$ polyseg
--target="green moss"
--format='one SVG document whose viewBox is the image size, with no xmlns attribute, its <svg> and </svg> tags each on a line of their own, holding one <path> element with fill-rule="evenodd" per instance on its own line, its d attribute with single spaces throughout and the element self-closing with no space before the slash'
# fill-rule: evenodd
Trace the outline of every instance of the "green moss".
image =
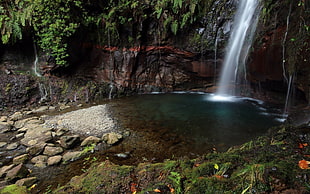
<svg viewBox="0 0 310 194">
<path fill-rule="evenodd" d="M 5 92 L 7 93 L 11 91 L 10 90 L 12 89 L 12 87 L 11 83 L 8 83 L 5 88 Z"/>
<path fill-rule="evenodd" d="M 0 194 L 25 194 L 30 193 L 27 190 L 27 188 L 23 186 L 19 186 L 14 184 L 12 185 L 7 186 L 0 190 Z"/>
</svg>

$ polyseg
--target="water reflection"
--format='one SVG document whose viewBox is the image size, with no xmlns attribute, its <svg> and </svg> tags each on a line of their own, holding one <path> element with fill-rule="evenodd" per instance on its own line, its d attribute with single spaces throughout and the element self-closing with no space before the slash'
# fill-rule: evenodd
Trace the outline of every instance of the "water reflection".
<svg viewBox="0 0 310 194">
<path fill-rule="evenodd" d="M 192 143 L 185 144 L 192 150 L 196 149 L 201 151 L 206 147 L 214 146 L 221 150 L 224 150 L 231 146 L 240 144 L 265 133 L 267 129 L 280 123 L 273 114 L 262 114 L 263 110 L 268 112 L 268 107 L 263 107 L 262 102 L 249 99 L 236 98 L 232 101 L 215 101 L 209 100 L 212 96 L 209 94 L 203 94 L 183 93 L 181 94 L 169 94 L 143 95 L 125 98 L 115 101 L 113 106 L 113 110 L 120 120 L 124 127 L 129 127 L 133 130 L 143 130 L 147 129 L 160 132 L 164 131 L 184 137 Z"/>
</svg>

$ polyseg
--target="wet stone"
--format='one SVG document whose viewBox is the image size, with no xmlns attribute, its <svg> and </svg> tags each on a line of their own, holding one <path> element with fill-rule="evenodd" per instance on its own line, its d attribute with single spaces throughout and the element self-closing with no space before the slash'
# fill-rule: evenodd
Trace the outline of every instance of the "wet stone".
<svg viewBox="0 0 310 194">
<path fill-rule="evenodd" d="M 33 165 L 39 168 L 46 168 L 47 167 L 47 163 L 45 162 L 40 161 L 34 164 L 36 165 Z"/>
<path fill-rule="evenodd" d="M 6 122 L 8 118 L 7 116 L 1 116 L 0 118 L 0 122 Z"/>
<path fill-rule="evenodd" d="M 101 139 L 97 137 L 93 136 L 90 136 L 86 138 L 86 140 L 85 138 L 81 144 L 81 146 L 85 146 L 90 145 L 94 143 L 98 143 Z"/>
<path fill-rule="evenodd" d="M 7 144 L 7 142 L 0 142 L 0 148 L 2 148 L 6 146 Z"/>
<path fill-rule="evenodd" d="M 20 133 L 24 133 L 27 132 L 28 128 L 26 127 L 25 127 L 18 129 L 19 134 Z"/>
<path fill-rule="evenodd" d="M 22 112 L 16 112 L 8 118 L 10 118 L 10 120 L 15 121 L 22 119 L 23 115 Z"/>
<path fill-rule="evenodd" d="M 48 157 L 44 155 L 40 155 L 38 156 L 37 156 L 31 159 L 31 162 L 35 164 L 39 162 L 47 162 Z"/>
<path fill-rule="evenodd" d="M 102 140 L 106 142 L 108 144 L 112 145 L 117 143 L 123 138 L 122 135 L 117 133 L 112 132 L 110 133 L 105 134 L 102 136 Z"/>
<path fill-rule="evenodd" d="M 74 152 L 68 152 L 63 155 L 63 161 L 65 162 L 70 161 L 74 161 L 78 159 L 82 154 L 82 152 L 80 151 L 76 151 Z"/>
<path fill-rule="evenodd" d="M 18 148 L 19 144 L 20 143 L 15 142 L 15 143 L 8 144 L 6 148 L 8 150 L 14 150 L 14 149 Z"/>
<path fill-rule="evenodd" d="M 29 158 L 28 154 L 24 154 L 19 156 L 18 156 L 14 158 L 13 159 L 13 164 L 18 164 L 26 162 Z"/>
<path fill-rule="evenodd" d="M 77 145 L 80 141 L 80 137 L 77 135 L 73 135 L 71 136 L 62 136 L 60 139 L 60 145 L 64 148 L 68 149 L 72 148 Z"/>
<path fill-rule="evenodd" d="M 53 156 L 49 158 L 48 158 L 47 162 L 48 166 L 56 165 L 60 163 L 62 159 L 62 156 L 60 155 L 55 155 L 57 156 Z"/>
<path fill-rule="evenodd" d="M 16 182 L 15 184 L 20 186 L 24 186 L 29 187 L 36 183 L 38 180 L 36 177 L 30 177 L 28 178 L 24 178 L 17 181 Z"/>
<path fill-rule="evenodd" d="M 16 135 L 15 138 L 18 138 L 16 139 L 21 138 L 24 136 L 24 133 L 20 133 Z"/>
<path fill-rule="evenodd" d="M 38 108 L 32 111 L 32 112 L 37 113 L 43 112 L 49 110 L 49 107 L 47 106 L 42 106 Z"/>
<path fill-rule="evenodd" d="M 5 133 L 11 131 L 11 126 L 8 124 L 4 122 L 1 122 L 0 125 L 0 133 Z"/>
<path fill-rule="evenodd" d="M 59 147 L 56 147 L 46 146 L 43 153 L 44 155 L 53 156 L 59 154 L 60 154 L 64 151 L 63 148 Z"/>
<path fill-rule="evenodd" d="M 26 177 L 29 173 L 28 169 L 22 164 L 19 164 L 19 165 L 13 168 L 7 172 L 6 176 L 6 180 L 11 181 L 16 179 L 20 179 Z"/>
<path fill-rule="evenodd" d="M 28 129 L 24 137 L 21 141 L 21 143 L 27 146 L 33 145 L 37 143 L 44 143 L 49 141 L 52 140 L 51 129 L 49 128 L 44 127 L 40 126 L 36 126 L 35 128 Z M 33 142 L 36 141 L 36 143 Z"/>
<path fill-rule="evenodd" d="M 41 143 L 43 144 L 36 144 L 32 146 L 27 148 L 26 151 L 28 153 L 33 156 L 38 155 L 42 153 L 46 145 L 46 143 Z"/>
<path fill-rule="evenodd" d="M 3 178 L 9 170 L 10 170 L 16 165 L 14 164 L 10 164 L 12 165 L 4 166 L 1 168 L 0 169 L 0 178 Z"/>
</svg>

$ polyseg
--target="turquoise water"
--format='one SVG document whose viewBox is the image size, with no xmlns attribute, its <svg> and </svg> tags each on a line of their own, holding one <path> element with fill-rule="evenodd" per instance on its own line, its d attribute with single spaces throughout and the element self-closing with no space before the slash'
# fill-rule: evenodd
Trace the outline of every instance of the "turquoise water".
<svg viewBox="0 0 310 194">
<path fill-rule="evenodd" d="M 211 148 L 206 145 L 217 148 L 219 150 L 225 150 L 231 146 L 238 145 L 248 141 L 258 136 L 266 133 L 268 128 L 281 124 L 276 119 L 276 110 L 264 106 L 263 102 L 245 98 L 235 98 L 230 101 L 211 101 L 212 97 L 210 94 L 194 93 L 183 93 L 179 94 L 173 93 L 171 94 L 162 94 L 142 95 L 123 98 L 116 101 L 113 107 L 121 122 L 124 127 L 129 127 L 133 130 L 141 130 L 152 129 L 152 132 L 165 133 L 177 134 L 181 137 L 188 139 L 190 143 L 187 143 L 186 146 L 192 146 L 192 150 L 203 149 L 205 145 L 209 149 Z"/>
</svg>

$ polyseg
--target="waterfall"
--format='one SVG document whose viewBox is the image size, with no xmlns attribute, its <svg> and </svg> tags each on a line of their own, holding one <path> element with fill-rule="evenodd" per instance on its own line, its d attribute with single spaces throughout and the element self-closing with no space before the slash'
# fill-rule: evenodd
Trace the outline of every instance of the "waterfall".
<svg viewBox="0 0 310 194">
<path fill-rule="evenodd" d="M 234 95 L 234 87 L 237 82 L 237 79 L 240 73 L 239 66 L 244 68 L 248 52 L 256 29 L 256 25 L 258 20 L 258 10 L 259 12 L 258 0 L 240 0 L 236 15 L 235 14 L 233 28 L 229 40 L 226 53 L 224 60 L 223 67 L 221 72 L 219 86 L 217 92 L 216 91 L 217 96 Z M 244 74 L 244 79 L 246 79 L 246 72 L 243 68 Z"/>
<path fill-rule="evenodd" d="M 113 69 L 114 71 L 113 65 L 113 61 L 112 56 L 111 49 L 109 49 L 109 71 L 110 83 L 109 85 L 110 89 L 108 97 L 109 100 L 113 99 L 112 98 L 112 93 L 114 88 L 113 81 Z M 109 48 L 111 48 L 110 39 L 110 33 L 108 29 L 108 44 Z"/>
<path fill-rule="evenodd" d="M 284 79 L 285 77 L 286 82 L 290 81 L 287 79 L 285 67 L 285 61 L 286 63 L 285 56 L 285 46 L 287 38 L 289 27 L 290 18 L 292 6 L 292 4 L 291 2 L 288 15 L 286 19 L 287 19 L 286 22 L 286 29 L 283 40 L 282 45 L 282 61 L 283 75 Z"/>
<path fill-rule="evenodd" d="M 38 71 L 38 66 L 37 68 L 38 64 L 38 56 L 36 46 L 34 41 L 33 45 L 35 57 L 33 71 L 34 69 L 34 72 L 37 77 L 41 77 L 42 76 Z"/>
<path fill-rule="evenodd" d="M 288 113 L 289 105 L 290 98 L 292 91 L 292 85 L 294 78 L 294 77 L 295 76 L 291 75 L 290 74 L 288 82 L 288 86 L 286 98 L 284 110 L 283 115 L 284 118 Z"/>
<path fill-rule="evenodd" d="M 218 40 L 218 33 L 216 33 L 215 41 L 214 46 L 214 85 L 216 85 L 217 71 L 217 54 Z"/>
</svg>

